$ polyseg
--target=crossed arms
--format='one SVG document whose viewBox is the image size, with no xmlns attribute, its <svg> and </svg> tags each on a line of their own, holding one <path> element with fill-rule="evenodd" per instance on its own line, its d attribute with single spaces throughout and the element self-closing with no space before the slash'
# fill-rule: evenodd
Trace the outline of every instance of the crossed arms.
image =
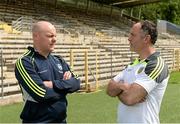
<svg viewBox="0 0 180 124">
<path fill-rule="evenodd" d="M 63 80 L 67 80 L 71 78 L 72 76 L 71 72 L 70 71 L 66 71 L 63 76 Z M 43 83 L 46 87 L 51 88 L 53 88 L 53 82 L 51 81 L 43 81 Z"/>
<path fill-rule="evenodd" d="M 40 76 L 37 73 L 34 67 L 34 66 L 29 58 L 21 58 L 17 60 L 15 68 L 15 74 L 18 81 L 20 85 L 21 86 L 25 89 L 27 93 L 31 95 L 32 98 L 39 102 L 42 102 L 52 100 L 58 100 L 62 98 L 65 94 L 70 93 L 77 91 L 80 87 L 80 80 L 74 77 L 74 76 L 69 69 L 65 70 L 63 77 L 63 79 L 58 80 L 51 80 L 53 81 L 47 80 L 42 80 Z"/>
<path fill-rule="evenodd" d="M 147 96 L 147 92 L 143 87 L 136 83 L 129 84 L 123 81 L 117 82 L 116 82 L 112 79 L 111 79 L 108 84 L 107 89 L 107 94 L 112 97 L 116 97 L 117 96 L 121 102 L 125 104 L 130 106 L 144 101 L 146 96 Z"/>
</svg>

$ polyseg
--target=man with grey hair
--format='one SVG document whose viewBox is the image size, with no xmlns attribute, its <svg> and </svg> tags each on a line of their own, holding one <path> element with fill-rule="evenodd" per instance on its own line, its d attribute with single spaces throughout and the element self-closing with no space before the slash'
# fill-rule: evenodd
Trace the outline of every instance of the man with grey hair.
<svg viewBox="0 0 180 124">
<path fill-rule="evenodd" d="M 160 123 L 159 116 L 160 108 L 164 93 L 166 89 L 169 77 L 168 67 L 163 60 L 160 55 L 161 54 L 157 52 L 153 46 L 157 39 L 157 32 L 156 25 L 149 21 L 141 21 L 135 24 L 134 24 L 130 31 L 130 34 L 128 39 L 130 46 L 130 50 L 135 52 L 140 56 L 136 60 L 129 65 L 121 72 L 119 74 L 109 81 L 107 88 L 107 94 L 112 97 L 117 96 L 121 102 L 118 107 L 118 122 L 121 123 Z"/>
<path fill-rule="evenodd" d="M 77 91 L 80 87 L 80 81 L 77 76 L 72 73 L 68 65 L 62 57 L 52 55 L 51 53 L 54 49 L 56 41 L 56 30 L 54 26 L 50 23 L 46 21 L 39 21 L 33 25 L 32 31 L 33 39 L 33 47 L 28 47 L 28 50 L 16 61 L 15 68 L 15 75 L 18 81 L 22 91 L 25 104 L 22 112 L 20 116 L 23 123 L 66 123 L 66 110 L 67 104 L 66 95 L 73 92 Z"/>
</svg>

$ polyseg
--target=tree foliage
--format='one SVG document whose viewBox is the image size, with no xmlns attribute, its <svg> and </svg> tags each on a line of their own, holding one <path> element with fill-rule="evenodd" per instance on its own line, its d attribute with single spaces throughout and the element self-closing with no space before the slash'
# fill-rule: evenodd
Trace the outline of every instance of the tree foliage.
<svg viewBox="0 0 180 124">
<path fill-rule="evenodd" d="M 141 17 L 139 18 L 143 19 L 146 19 L 151 20 L 155 22 L 158 20 L 156 19 L 166 20 L 173 23 L 180 25 L 180 0 L 163 0 L 163 2 L 156 3 L 144 5 L 136 7 L 133 8 L 133 16 L 138 17 L 139 12 L 141 12 Z M 130 13 L 130 9 L 127 9 L 128 13 Z"/>
</svg>

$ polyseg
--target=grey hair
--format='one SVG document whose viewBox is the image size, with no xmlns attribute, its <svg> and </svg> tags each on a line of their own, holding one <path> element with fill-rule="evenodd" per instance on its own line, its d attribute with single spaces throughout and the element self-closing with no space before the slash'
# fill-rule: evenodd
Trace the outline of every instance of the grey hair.
<svg viewBox="0 0 180 124">
<path fill-rule="evenodd" d="M 154 44 L 156 43 L 158 35 L 157 28 L 157 27 L 153 22 L 146 20 L 144 21 L 140 21 L 142 31 L 147 35 L 150 35 L 151 37 L 151 43 Z"/>
</svg>

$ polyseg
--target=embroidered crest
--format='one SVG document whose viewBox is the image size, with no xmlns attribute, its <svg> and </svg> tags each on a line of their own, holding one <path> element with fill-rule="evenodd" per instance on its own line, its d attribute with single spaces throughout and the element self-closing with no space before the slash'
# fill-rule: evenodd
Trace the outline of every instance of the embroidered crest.
<svg viewBox="0 0 180 124">
<path fill-rule="evenodd" d="M 142 73 L 145 67 L 140 67 L 137 72 L 138 75 L 139 73 L 140 75 L 141 71 Z"/>
<path fill-rule="evenodd" d="M 62 65 L 61 64 L 57 64 L 58 69 L 61 70 L 62 70 Z"/>
</svg>

